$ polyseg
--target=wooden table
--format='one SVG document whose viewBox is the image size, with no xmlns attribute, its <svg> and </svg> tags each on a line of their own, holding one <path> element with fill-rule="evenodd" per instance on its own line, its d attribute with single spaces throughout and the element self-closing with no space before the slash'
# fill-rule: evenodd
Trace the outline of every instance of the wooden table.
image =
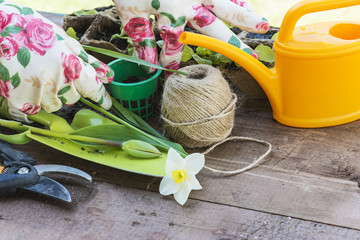
<svg viewBox="0 0 360 240">
<path fill-rule="evenodd" d="M 359 144 L 360 128 L 360 121 L 334 127 L 318 129 L 301 129 L 284 126 L 273 120 L 270 104 L 265 100 L 246 100 L 237 110 L 233 135 L 253 137 L 271 142 L 274 147 L 273 151 L 259 167 L 239 175 L 224 178 L 220 178 L 204 172 L 197 175 L 203 187 L 203 191 L 193 191 L 186 205 L 182 207 L 175 202 L 172 197 L 163 197 L 158 193 L 159 179 L 121 171 L 73 157 L 35 142 L 15 147 L 30 153 L 41 163 L 52 163 L 70 165 L 81 169 L 91 174 L 96 181 L 89 183 L 73 177 L 56 175 L 52 176 L 68 188 L 74 201 L 68 204 L 31 194 L 0 197 L 0 225 L 3 230 L 1 239 L 162 239 L 360 239 L 360 190 L 359 186 L 360 172 L 360 148 Z M 230 169 L 245 166 L 265 150 L 263 146 L 253 143 L 233 142 L 222 145 L 206 157 L 207 165 L 225 169 Z M 158 122 L 158 115 L 152 122 Z"/>
</svg>

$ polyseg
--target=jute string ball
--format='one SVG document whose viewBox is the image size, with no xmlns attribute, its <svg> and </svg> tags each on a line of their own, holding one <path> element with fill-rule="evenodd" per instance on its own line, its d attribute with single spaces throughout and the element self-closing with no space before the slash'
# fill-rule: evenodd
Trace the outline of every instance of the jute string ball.
<svg viewBox="0 0 360 240">
<path fill-rule="evenodd" d="M 210 146 L 225 139 L 231 133 L 234 123 L 234 115 L 237 99 L 236 95 L 232 93 L 228 84 L 221 74 L 220 70 L 208 65 L 190 65 L 179 70 L 188 73 L 188 75 L 174 74 L 169 77 L 165 83 L 161 109 L 162 117 L 165 123 L 164 127 L 166 131 L 175 141 L 188 148 L 198 148 Z"/>
</svg>

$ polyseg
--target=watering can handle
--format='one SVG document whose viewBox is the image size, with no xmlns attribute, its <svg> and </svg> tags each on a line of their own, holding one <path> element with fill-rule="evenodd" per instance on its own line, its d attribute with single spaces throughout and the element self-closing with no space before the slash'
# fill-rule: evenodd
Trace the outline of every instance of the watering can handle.
<svg viewBox="0 0 360 240">
<path fill-rule="evenodd" d="M 303 16 L 309 13 L 311 13 L 330 10 L 358 5 L 360 5 L 360 0 L 306 0 L 298 3 L 288 10 L 282 22 L 277 40 L 280 43 L 285 43 L 291 40 L 295 26 L 298 20 Z"/>
</svg>

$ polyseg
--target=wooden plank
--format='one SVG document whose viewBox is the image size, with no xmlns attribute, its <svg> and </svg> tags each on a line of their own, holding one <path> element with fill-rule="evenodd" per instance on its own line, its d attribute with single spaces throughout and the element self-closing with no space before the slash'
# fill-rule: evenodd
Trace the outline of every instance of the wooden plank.
<svg viewBox="0 0 360 240">
<path fill-rule="evenodd" d="M 13 240 L 18 239 L 40 239 L 47 240 L 66 239 L 70 240 L 87 239 L 101 240 L 112 239 L 145 239 L 149 240 L 182 239 L 212 240 L 225 239 L 331 239 L 360 239 L 360 231 L 335 227 L 279 216 L 201 201 L 189 200 L 185 207 L 181 207 L 171 198 L 163 197 L 156 193 L 128 188 L 104 183 L 97 183 L 89 184 L 69 179 L 60 179 L 70 191 L 75 203 L 67 204 L 51 201 L 44 202 L 42 197 L 38 199 L 27 195 L 16 197 L 0 197 L 0 223 L 2 227 L 1 239 Z"/>
</svg>

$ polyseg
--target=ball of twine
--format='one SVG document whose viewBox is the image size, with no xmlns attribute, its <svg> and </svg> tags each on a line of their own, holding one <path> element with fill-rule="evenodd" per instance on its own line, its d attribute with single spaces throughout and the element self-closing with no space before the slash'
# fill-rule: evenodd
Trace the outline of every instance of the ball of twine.
<svg viewBox="0 0 360 240">
<path fill-rule="evenodd" d="M 206 147 L 223 140 L 231 133 L 234 121 L 234 115 L 237 98 L 235 94 L 232 93 L 228 84 L 221 74 L 220 70 L 208 65 L 190 65 L 179 70 L 188 73 L 187 76 L 178 74 L 174 74 L 167 79 L 164 88 L 161 110 L 163 119 L 165 123 L 165 130 L 175 141 L 188 148 L 197 148 Z"/>
</svg>

